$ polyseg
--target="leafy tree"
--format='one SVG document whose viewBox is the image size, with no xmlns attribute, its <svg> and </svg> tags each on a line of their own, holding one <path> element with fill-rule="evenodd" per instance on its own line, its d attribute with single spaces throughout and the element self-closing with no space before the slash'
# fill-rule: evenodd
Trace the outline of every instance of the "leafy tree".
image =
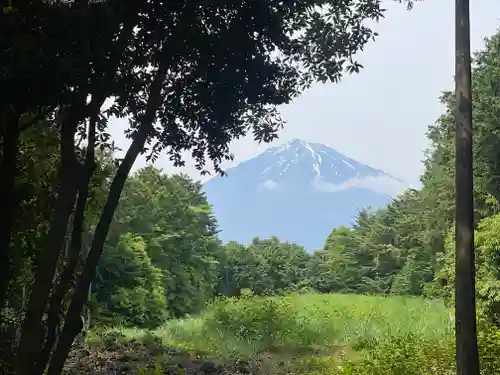
<svg viewBox="0 0 500 375">
<path fill-rule="evenodd" d="M 228 296 L 240 296 L 243 290 L 251 290 L 254 295 L 268 295 L 281 294 L 299 289 L 305 284 L 306 268 L 309 259 L 309 255 L 303 247 L 293 244 L 280 242 L 277 238 L 263 240 L 256 238 L 246 247 L 235 242 L 231 242 L 225 246 L 225 252 L 221 255 L 220 279 L 218 289 L 219 293 Z"/>
<path fill-rule="evenodd" d="M 245 246 L 234 242 L 230 242 L 224 246 L 220 258 L 220 269 L 219 271 L 220 277 L 217 288 L 217 292 L 222 295 L 233 297 L 234 296 L 240 295 L 242 289 L 249 289 L 252 278 L 246 273 L 250 270 L 258 270 L 263 262 L 261 258 L 247 257 L 248 254 Z"/>
<path fill-rule="evenodd" d="M 476 296 L 480 312 L 486 320 L 500 327 L 500 256 L 499 252 L 500 244 L 500 239 L 498 235 L 500 227 L 500 217 L 498 214 L 484 219 L 479 223 L 476 238 L 476 255 L 477 259 L 476 264 L 477 271 L 476 272 Z"/>
<path fill-rule="evenodd" d="M 257 252 L 262 254 L 268 269 L 267 276 L 271 284 L 271 290 L 277 293 L 289 292 L 298 288 L 305 276 L 305 269 L 309 256 L 306 250 L 301 246 L 295 244 L 291 244 L 287 242 L 280 242 L 278 238 L 274 237 L 270 239 L 260 240 L 256 237 L 248 247 L 246 251 Z"/>
<path fill-rule="evenodd" d="M 370 271 L 368 263 L 371 263 L 371 255 L 365 253 L 355 232 L 345 227 L 341 227 L 333 230 L 327 240 L 323 251 L 319 251 L 314 254 L 309 266 L 310 270 L 309 274 L 311 286 L 322 292 L 355 292 L 362 289 L 360 285 L 364 277 Z"/>
<path fill-rule="evenodd" d="M 199 311 L 214 294 L 218 268 L 217 263 L 220 250 L 220 245 L 215 235 L 216 223 L 205 197 L 201 190 L 202 186 L 183 175 L 168 176 L 159 170 L 152 167 L 147 167 L 140 170 L 130 178 L 125 187 L 120 205 L 118 207 L 108 242 L 108 246 L 115 246 L 120 241 L 121 233 L 133 233 L 143 237 L 146 245 L 145 250 L 155 266 L 161 270 L 163 286 L 171 315 L 178 316 Z"/>
<path fill-rule="evenodd" d="M 2 15 L 1 32 L 6 37 L 1 40 L 3 67 L 0 86 L 5 90 L 0 108 L 0 175 L 2 182 L 0 189 L 0 198 L 3 211 L 4 224 L 0 233 L 0 305 L 4 305 L 6 287 L 15 272 L 11 272 L 9 258 L 13 253 L 11 244 L 13 225 L 16 221 L 15 210 L 16 204 L 15 181 L 19 176 L 22 157 L 19 152 L 22 132 L 34 127 L 43 135 L 43 126 L 64 112 L 78 99 L 75 88 L 82 85 L 84 73 L 88 71 L 88 45 L 85 41 L 88 34 L 85 30 L 80 30 L 87 12 L 83 10 L 89 2 L 43 1 L 21 1 L 13 0 L 8 3 L 10 11 Z M 93 27 L 94 50 L 100 48 L 108 52 L 110 31 L 118 25 L 111 21 L 99 23 L 99 27 Z M 102 17 L 102 7 L 93 6 L 89 11 L 95 21 Z M 64 116 L 69 121 L 75 119 Z M 104 45 L 96 45 L 105 41 Z"/>
<path fill-rule="evenodd" d="M 480 316 L 483 321 L 489 324 L 494 324 L 500 328 L 500 301 L 499 296 L 500 291 L 499 287 L 500 267 L 498 250 L 499 246 L 498 230 L 500 225 L 500 217 L 498 214 L 486 218 L 480 221 L 477 229 L 475 238 L 476 276 L 476 295 Z M 454 241 L 453 234 L 451 231 L 447 238 L 446 247 L 447 251 L 442 260 L 442 267 L 439 273 L 439 277 L 448 280 L 445 289 L 446 293 L 446 297 L 454 301 L 455 264 Z"/>
<path fill-rule="evenodd" d="M 165 292 L 163 286 L 161 270 L 154 266 L 146 251 L 146 243 L 142 238 L 125 232 L 120 238 L 119 242 L 114 246 L 106 247 L 97 270 L 97 277 L 93 287 L 97 312 L 94 323 L 109 325 L 121 324 L 142 327 L 155 327 L 165 321 L 167 309 Z"/>
</svg>

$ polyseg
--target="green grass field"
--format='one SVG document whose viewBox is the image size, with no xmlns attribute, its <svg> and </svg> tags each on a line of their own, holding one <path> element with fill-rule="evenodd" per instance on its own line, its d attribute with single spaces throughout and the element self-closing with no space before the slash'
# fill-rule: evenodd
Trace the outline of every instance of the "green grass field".
<svg viewBox="0 0 500 375">
<path fill-rule="evenodd" d="M 442 302 L 415 297 L 344 295 L 295 294 L 282 297 L 265 298 L 248 296 L 238 299 L 225 299 L 217 301 L 208 307 L 197 317 L 169 321 L 154 331 L 115 327 L 111 331 L 119 333 L 122 340 L 157 345 L 179 349 L 183 352 L 224 363 L 238 363 L 241 359 L 256 366 L 252 374 L 265 375 L 299 374 L 308 375 L 449 375 L 455 374 L 454 325 L 449 319 L 449 311 Z M 479 333 L 479 348 L 481 359 L 482 375 L 496 375 L 500 373 L 500 331 L 496 328 L 482 327 Z M 103 343 L 103 335 L 95 333 L 88 336 L 88 345 Z"/>
<path fill-rule="evenodd" d="M 200 316 L 179 320 L 171 320 L 152 333 L 160 338 L 165 346 L 183 349 L 220 357 L 251 357 L 263 352 L 314 353 L 357 352 L 372 348 L 387 340 L 410 335 L 438 341 L 449 338 L 453 328 L 448 316 L 448 311 L 440 301 L 425 300 L 421 298 L 385 297 L 353 295 L 333 295 L 304 294 L 273 298 L 251 297 L 235 300 L 227 300 L 219 301 L 205 310 Z M 139 338 L 148 333 L 141 330 L 122 328 L 121 333 L 130 338 Z"/>
</svg>

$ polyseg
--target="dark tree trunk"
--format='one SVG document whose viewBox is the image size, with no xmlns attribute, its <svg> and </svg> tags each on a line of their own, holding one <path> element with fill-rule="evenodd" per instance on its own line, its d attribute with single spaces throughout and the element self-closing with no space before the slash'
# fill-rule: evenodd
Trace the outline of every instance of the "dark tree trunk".
<svg viewBox="0 0 500 375">
<path fill-rule="evenodd" d="M 82 328 L 81 321 L 81 313 L 87 300 L 90 283 L 94 278 L 96 268 L 100 259 L 109 228 L 119 201 L 123 187 L 130 171 L 137 157 L 140 153 L 144 145 L 145 137 L 140 137 L 143 139 L 138 139 L 133 142 L 120 166 L 116 175 L 112 183 L 104 209 L 94 234 L 94 239 L 82 273 L 65 319 L 63 330 L 54 353 L 48 370 L 47 375 L 59 375 L 61 372 L 72 344 L 75 338 L 80 332 Z"/>
<path fill-rule="evenodd" d="M 161 64 L 151 87 L 145 113 L 142 124 L 118 169 L 112 182 L 104 208 L 96 228 L 92 244 L 65 319 L 63 330 L 49 365 L 47 375 L 60 375 L 74 340 L 82 328 L 81 313 L 87 300 L 90 284 L 94 278 L 96 269 L 102 254 L 107 235 L 126 180 L 135 161 L 143 149 L 146 141 L 153 130 L 153 125 L 161 99 L 162 86 L 166 73 L 166 67 Z"/>
<path fill-rule="evenodd" d="M 474 235 L 473 180 L 472 145 L 472 99 L 471 76 L 470 37 L 469 0 L 456 0 L 456 70 L 455 74 L 456 112 L 456 256 L 455 307 L 456 341 L 456 353 L 457 375 L 480 375 L 477 342 L 476 321 L 475 286 Z"/>
<path fill-rule="evenodd" d="M 34 345 L 38 340 L 42 318 L 45 310 L 47 301 L 52 285 L 58 259 L 62 250 L 69 220 L 73 210 L 76 198 L 77 188 L 78 163 L 75 155 L 74 144 L 74 136 L 77 123 L 76 119 L 70 119 L 62 125 L 61 149 L 60 184 L 58 188 L 58 193 L 55 210 L 51 222 L 48 243 L 40 252 L 37 258 L 35 279 L 33 285 L 22 329 L 22 333 L 16 357 L 16 375 L 31 375 L 36 360 L 40 349 L 39 345 Z"/>
<path fill-rule="evenodd" d="M 60 276 L 56 287 L 50 299 L 47 323 L 47 337 L 39 358 L 36 365 L 35 374 L 43 374 L 48 362 L 57 338 L 57 332 L 62 316 L 62 306 L 63 300 L 73 283 L 76 270 L 79 263 L 82 247 L 82 235 L 84 227 L 84 220 L 85 210 L 89 193 L 90 182 L 95 166 L 94 155 L 96 131 L 97 114 L 90 118 L 88 134 L 88 144 L 86 153 L 85 164 L 82 169 L 82 173 L 78 177 L 78 197 L 72 227 L 69 260 Z M 102 106 L 102 101 L 98 107 Z"/>
<path fill-rule="evenodd" d="M 12 276 L 10 253 L 11 247 L 11 233 L 14 225 L 16 204 L 15 189 L 15 185 L 20 132 L 19 115 L 15 115 L 3 128 L 2 145 L 2 156 L 0 160 L 0 206 L 2 209 L 2 224 L 0 227 L 0 311 L 5 305 L 7 298 L 8 287 Z"/>
</svg>

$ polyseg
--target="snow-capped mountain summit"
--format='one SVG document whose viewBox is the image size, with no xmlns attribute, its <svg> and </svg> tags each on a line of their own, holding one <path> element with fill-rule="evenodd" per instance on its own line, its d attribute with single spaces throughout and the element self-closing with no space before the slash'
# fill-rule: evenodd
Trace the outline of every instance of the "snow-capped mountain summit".
<svg viewBox="0 0 500 375">
<path fill-rule="evenodd" d="M 305 164 L 309 164 L 311 168 L 309 174 L 313 173 L 314 177 L 331 179 L 340 182 L 347 177 L 358 177 L 364 174 L 375 174 L 384 172 L 373 169 L 341 154 L 336 151 L 321 144 L 312 143 L 308 143 L 298 139 L 295 139 L 283 145 L 266 150 L 266 154 L 271 154 L 275 159 L 279 156 L 279 159 L 267 167 L 262 173 L 264 175 L 279 171 L 280 176 L 284 174 L 291 168 L 296 169 L 305 167 Z"/>
<path fill-rule="evenodd" d="M 261 154 L 227 170 L 227 177 L 214 177 L 205 184 L 208 200 L 214 207 L 214 211 L 222 230 L 221 234 L 222 240 L 249 243 L 254 236 L 265 237 L 276 236 L 281 240 L 299 243 L 311 250 L 323 247 L 325 239 L 334 227 L 351 223 L 359 210 L 367 206 L 378 207 L 384 205 L 396 194 L 406 188 L 403 182 L 382 171 L 368 166 L 350 158 L 324 145 L 295 139 L 280 146 L 270 148 Z"/>
</svg>

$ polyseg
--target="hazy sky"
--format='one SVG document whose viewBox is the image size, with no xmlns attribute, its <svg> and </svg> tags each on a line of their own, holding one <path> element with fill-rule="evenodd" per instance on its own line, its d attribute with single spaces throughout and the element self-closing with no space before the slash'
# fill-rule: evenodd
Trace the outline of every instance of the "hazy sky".
<svg viewBox="0 0 500 375">
<path fill-rule="evenodd" d="M 443 111 L 438 99 L 441 91 L 453 88 L 454 60 L 454 0 L 427 0 L 418 4 L 413 11 L 407 12 L 403 6 L 384 0 L 388 13 L 376 28 L 380 35 L 375 42 L 371 42 L 359 58 L 365 67 L 358 75 L 348 76 L 339 84 L 316 85 L 291 104 L 281 108 L 281 112 L 287 123 L 275 145 L 298 137 L 306 141 L 323 143 L 357 160 L 383 170 L 413 185 L 418 185 L 424 150 L 427 146 L 425 135 L 427 128 Z M 500 0 L 471 0 L 472 51 L 482 48 L 484 37 L 492 35 L 500 25 Z M 260 153 L 270 145 L 258 145 L 249 137 L 234 141 L 232 149 L 236 164 Z M 181 170 L 196 178 L 201 178 L 188 159 L 186 168 L 174 170 L 165 158 L 160 158 L 155 165 L 169 172 Z M 117 123 L 113 134 L 119 146 L 126 147 L 128 143 L 121 133 L 122 125 Z M 144 166 L 144 160 L 139 160 L 136 167 Z"/>
</svg>

